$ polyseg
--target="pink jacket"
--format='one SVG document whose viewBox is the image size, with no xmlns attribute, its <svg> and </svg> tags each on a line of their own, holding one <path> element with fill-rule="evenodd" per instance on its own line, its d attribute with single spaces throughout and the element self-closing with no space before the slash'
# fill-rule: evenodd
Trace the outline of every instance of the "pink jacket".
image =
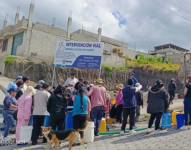
<svg viewBox="0 0 191 150">
<path fill-rule="evenodd" d="M 123 94 L 121 89 L 117 94 L 116 99 L 116 104 L 119 105 L 123 104 Z"/>
<path fill-rule="evenodd" d="M 104 106 L 106 109 L 107 105 L 107 98 L 108 100 L 107 96 L 107 92 L 105 88 L 106 87 L 95 85 L 97 86 L 93 86 L 88 95 L 91 96 L 91 108 L 93 109 L 95 107 L 100 106 Z"/>
<path fill-rule="evenodd" d="M 22 95 L 18 100 L 18 109 L 17 118 L 20 119 L 29 120 L 31 116 L 32 102 L 32 96 L 24 95 Z"/>
</svg>

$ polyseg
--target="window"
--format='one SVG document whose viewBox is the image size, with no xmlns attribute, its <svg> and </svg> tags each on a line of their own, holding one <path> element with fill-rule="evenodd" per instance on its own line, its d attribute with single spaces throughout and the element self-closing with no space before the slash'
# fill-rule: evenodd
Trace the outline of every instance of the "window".
<svg viewBox="0 0 191 150">
<path fill-rule="evenodd" d="M 7 51 L 8 41 L 8 39 L 4 39 L 6 40 L 3 40 L 2 51 L 4 51 L 2 52 Z"/>
</svg>

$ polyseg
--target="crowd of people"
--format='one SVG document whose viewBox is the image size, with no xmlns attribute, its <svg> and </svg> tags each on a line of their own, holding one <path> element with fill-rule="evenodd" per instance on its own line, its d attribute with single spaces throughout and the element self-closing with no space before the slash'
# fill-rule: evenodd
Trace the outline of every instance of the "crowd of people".
<svg viewBox="0 0 191 150">
<path fill-rule="evenodd" d="M 18 76 L 14 82 L 10 83 L 7 89 L 7 95 L 4 100 L 4 105 L 3 114 L 5 127 L 3 135 L 5 139 L 11 130 L 16 129 L 16 141 L 18 145 L 27 143 L 20 142 L 20 132 L 22 126 L 33 126 L 32 135 L 31 137 L 32 145 L 37 145 L 41 133 L 41 126 L 50 127 L 54 130 L 60 130 L 62 131 L 66 129 L 66 117 L 70 111 L 72 112 L 73 128 L 80 132 L 81 139 L 84 137 L 83 132 L 87 125 L 88 120 L 94 121 L 94 135 L 99 137 L 99 130 L 101 123 L 103 117 L 115 118 L 121 125 L 121 133 L 126 133 L 126 126 L 129 118 L 129 132 L 133 133 L 137 131 L 133 130 L 136 128 L 136 122 L 139 121 L 140 111 L 143 106 L 144 101 L 143 98 L 142 86 L 134 76 L 134 74 L 131 74 L 126 84 L 118 84 L 116 87 L 116 101 L 113 105 L 111 102 L 111 96 L 104 86 L 104 81 L 100 78 L 96 80 L 91 85 L 89 82 L 82 79 L 77 79 L 74 73 L 71 73 L 71 77 L 66 80 L 64 84 L 60 84 L 52 90 L 46 81 L 40 80 L 34 88 L 29 85 L 30 79 L 27 77 Z M 155 121 L 155 129 L 156 131 L 160 130 L 160 124 L 163 113 L 167 111 L 175 96 L 176 84 L 174 79 L 172 79 L 167 90 L 161 80 L 157 80 L 148 90 L 147 111 L 151 115 L 148 124 L 148 131 L 151 130 L 153 124 Z M 186 125 L 191 124 L 188 120 L 191 120 L 191 76 L 190 76 L 186 85 L 184 93 L 185 98 L 184 103 L 184 109 L 186 118 Z M 46 138 L 42 140 L 46 143 Z"/>
</svg>

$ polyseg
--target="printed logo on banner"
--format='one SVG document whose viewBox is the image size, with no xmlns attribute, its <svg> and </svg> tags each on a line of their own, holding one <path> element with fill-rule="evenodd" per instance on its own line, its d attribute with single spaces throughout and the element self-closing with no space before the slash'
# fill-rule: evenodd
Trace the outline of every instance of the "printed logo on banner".
<svg viewBox="0 0 191 150">
<path fill-rule="evenodd" d="M 87 42 L 69 41 L 61 41 L 63 42 L 58 42 L 58 44 L 55 57 L 55 62 L 53 63 L 57 66 L 60 66 L 68 68 L 72 68 L 89 69 L 100 69 L 102 61 L 102 59 L 104 44 L 100 42 Z"/>
</svg>

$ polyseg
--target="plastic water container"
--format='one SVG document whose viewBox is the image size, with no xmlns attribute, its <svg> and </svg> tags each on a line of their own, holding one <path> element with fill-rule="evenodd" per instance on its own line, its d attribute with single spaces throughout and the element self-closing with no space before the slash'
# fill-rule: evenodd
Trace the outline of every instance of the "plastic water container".
<svg viewBox="0 0 191 150">
<path fill-rule="evenodd" d="M 68 113 L 66 116 L 66 123 L 65 128 L 68 129 L 73 129 L 73 121 L 72 112 L 73 111 L 69 112 Z"/>
<path fill-rule="evenodd" d="M 177 117 L 175 117 L 179 114 L 183 114 L 183 112 L 173 111 L 172 114 L 172 126 L 177 126 Z"/>
<path fill-rule="evenodd" d="M 32 129 L 34 128 L 31 126 L 22 126 L 20 132 L 20 141 L 18 142 L 23 143 L 27 143 L 31 141 Z"/>
<path fill-rule="evenodd" d="M 182 128 L 185 124 L 185 118 L 184 114 L 179 114 L 176 116 L 177 120 L 177 129 L 178 129 Z"/>
<path fill-rule="evenodd" d="M 167 112 L 169 113 L 163 113 L 162 120 L 162 125 L 161 126 L 163 129 L 167 129 L 172 127 L 171 123 L 172 121 L 172 117 L 171 113 Z"/>
<path fill-rule="evenodd" d="M 86 143 L 90 143 L 94 142 L 94 122 L 88 122 L 87 126 L 84 131 L 84 142 Z"/>
<path fill-rule="evenodd" d="M 103 118 L 102 119 L 99 131 L 99 132 L 103 133 L 108 131 L 107 130 L 106 120 L 107 119 Z"/>
</svg>

